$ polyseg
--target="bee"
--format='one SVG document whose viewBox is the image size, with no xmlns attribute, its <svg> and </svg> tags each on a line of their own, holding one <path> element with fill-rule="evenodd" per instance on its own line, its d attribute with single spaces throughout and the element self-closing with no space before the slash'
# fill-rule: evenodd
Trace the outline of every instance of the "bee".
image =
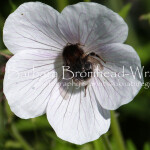
<svg viewBox="0 0 150 150">
<path fill-rule="evenodd" d="M 84 51 L 81 45 L 77 43 L 78 44 L 66 44 L 68 45 L 64 47 L 62 55 L 64 63 L 64 66 L 68 66 L 70 71 L 74 74 L 73 79 L 73 81 L 79 85 L 84 85 L 85 93 L 85 97 L 86 95 L 86 89 L 88 85 L 88 83 L 92 76 L 92 74 L 96 66 L 99 65 L 99 66 L 101 70 L 103 69 L 103 65 L 102 65 L 101 61 L 105 62 L 100 56 L 93 52 L 88 53 L 88 54 L 84 52 Z M 70 75 L 71 77 L 71 74 Z M 82 84 L 83 83 L 85 84 Z"/>
</svg>

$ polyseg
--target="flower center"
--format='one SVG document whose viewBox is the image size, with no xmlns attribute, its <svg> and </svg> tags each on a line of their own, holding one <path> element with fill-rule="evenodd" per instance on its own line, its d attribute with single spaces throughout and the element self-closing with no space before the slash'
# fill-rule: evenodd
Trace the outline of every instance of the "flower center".
<svg viewBox="0 0 150 150">
<path fill-rule="evenodd" d="M 76 82 L 81 82 L 86 81 L 91 78 L 91 77 L 93 70 L 93 66 L 88 57 L 90 57 L 84 53 L 84 51 L 79 44 L 69 44 L 71 45 L 66 45 L 63 50 L 63 54 L 61 55 L 63 55 L 64 63 L 65 66 L 68 66 L 70 75 L 73 75 L 73 80 Z"/>
</svg>

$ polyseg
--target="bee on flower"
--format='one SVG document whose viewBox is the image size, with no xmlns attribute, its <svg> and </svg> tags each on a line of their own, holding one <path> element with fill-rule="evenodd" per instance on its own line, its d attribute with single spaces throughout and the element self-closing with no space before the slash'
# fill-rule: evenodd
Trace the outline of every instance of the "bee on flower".
<svg viewBox="0 0 150 150">
<path fill-rule="evenodd" d="M 74 5 L 68 6 L 60 13 L 48 5 L 38 2 L 30 2 L 23 4 L 7 18 L 4 26 L 3 35 L 3 39 L 6 46 L 14 55 L 7 63 L 4 81 L 4 93 L 7 99 L 11 109 L 18 117 L 25 119 L 37 117 L 46 113 L 48 121 L 59 137 L 64 140 L 77 144 L 81 144 L 98 139 L 103 134 L 107 132 L 110 126 L 110 110 L 114 110 L 123 105 L 133 100 L 141 88 L 141 84 L 144 78 L 137 75 L 133 77 L 130 68 L 131 66 L 135 72 L 137 68 L 141 71 L 141 64 L 140 59 L 135 50 L 129 45 L 123 44 L 127 38 L 128 32 L 128 27 L 124 20 L 116 13 L 102 5 L 95 3 L 86 3 L 82 2 Z M 139 83 L 135 86 L 125 86 L 132 82 Z M 126 76 L 119 75 L 123 67 Z M 117 76 L 113 77 L 107 74 L 114 72 Z M 94 75 L 97 70 L 102 73 Z"/>
</svg>

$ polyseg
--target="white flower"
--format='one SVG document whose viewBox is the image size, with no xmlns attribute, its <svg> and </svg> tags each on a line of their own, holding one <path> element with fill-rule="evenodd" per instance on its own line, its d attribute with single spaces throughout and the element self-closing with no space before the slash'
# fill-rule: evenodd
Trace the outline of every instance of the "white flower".
<svg viewBox="0 0 150 150">
<path fill-rule="evenodd" d="M 59 13 L 51 7 L 39 2 L 23 3 L 17 10 L 10 15 L 6 21 L 4 28 L 4 42 L 7 47 L 14 55 L 8 62 L 6 66 L 6 71 L 4 81 L 4 92 L 11 109 L 18 117 L 26 119 L 36 117 L 46 113 L 49 122 L 59 137 L 67 141 L 77 144 L 82 144 L 96 139 L 108 131 L 110 124 L 110 115 L 109 110 L 113 110 L 129 102 L 134 98 L 141 88 L 141 84 L 126 86 L 130 83 L 143 83 L 143 78 L 137 75 L 133 76 L 132 73 L 136 71 L 137 67 L 141 70 L 141 65 L 139 57 L 133 48 L 122 43 L 126 40 L 128 33 L 128 27 L 122 18 L 117 14 L 102 5 L 94 3 L 79 3 L 75 5 L 68 6 L 60 13 Z M 77 88 L 75 84 L 79 77 L 73 79 L 73 85 L 67 86 L 70 80 L 62 79 L 63 71 L 62 66 L 66 63 L 63 54 L 64 50 L 68 46 L 76 46 L 84 53 L 83 56 L 92 59 L 89 65 L 92 69 L 93 72 L 96 72 L 96 67 L 99 63 L 99 70 L 105 74 L 89 77 L 85 85 L 81 85 Z M 108 72 L 116 73 L 116 76 L 123 70 L 128 75 L 117 77 L 108 76 Z M 51 75 L 57 74 L 57 77 Z M 62 85 L 66 82 L 66 86 Z M 72 51 L 71 47 L 68 48 Z"/>
</svg>

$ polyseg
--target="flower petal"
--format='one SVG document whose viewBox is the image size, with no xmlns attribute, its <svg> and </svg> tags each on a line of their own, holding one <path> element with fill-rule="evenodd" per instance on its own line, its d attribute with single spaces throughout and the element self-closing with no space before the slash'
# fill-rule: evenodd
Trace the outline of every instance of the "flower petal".
<svg viewBox="0 0 150 150">
<path fill-rule="evenodd" d="M 31 2 L 20 5 L 16 11 L 11 14 L 10 14 L 5 23 L 3 33 L 3 38 L 4 42 L 7 47 L 12 53 L 16 53 L 22 50 L 39 49 L 53 51 L 55 50 L 57 52 L 61 50 L 63 46 L 67 43 L 63 36 L 62 35 L 57 25 L 57 18 L 59 14 L 56 10 L 49 6 L 45 4 L 38 2 Z"/>
<path fill-rule="evenodd" d="M 86 97 L 84 87 L 70 86 L 69 85 L 66 91 L 67 95 L 68 93 L 67 99 L 64 99 L 64 97 L 60 92 L 59 87 L 56 87 L 49 102 L 47 109 L 47 117 L 49 122 L 55 131 L 58 137 L 59 137 L 64 140 L 68 141 L 75 144 L 82 144 L 95 140 L 108 131 L 110 124 L 110 114 L 108 110 L 103 109 L 97 100 L 95 95 L 94 95 L 92 87 L 87 87 L 86 92 Z"/>
<path fill-rule="evenodd" d="M 68 6 L 62 11 L 58 20 L 58 25 L 60 29 L 69 42 L 74 43 L 81 43 L 81 44 L 86 46 L 91 49 L 96 46 L 99 45 L 109 43 L 114 43 L 119 42 L 117 43 L 122 43 L 126 40 L 128 33 L 128 28 L 126 24 L 122 18 L 116 13 L 107 8 L 106 7 L 96 3 L 86 3 L 82 2 L 74 5 Z"/>
<path fill-rule="evenodd" d="M 128 103 L 133 100 L 133 99 L 137 94 L 141 88 L 143 82 L 143 78 L 141 64 L 140 59 L 135 50 L 131 47 L 127 45 L 123 44 L 119 44 L 115 43 L 117 44 L 110 44 L 103 46 L 96 50 L 95 49 L 95 53 L 99 55 L 103 60 L 104 61 L 100 60 L 100 61 L 103 66 L 102 74 L 97 77 L 95 77 L 93 81 L 95 89 L 95 92 L 100 103 L 105 109 L 112 110 L 116 109 L 122 105 Z"/>
<path fill-rule="evenodd" d="M 6 71 L 4 81 L 4 93 L 7 99 L 11 109 L 15 114 L 21 118 L 32 118 L 41 115 L 46 112 L 45 111 L 46 107 L 49 100 L 52 89 L 57 82 L 56 74 L 57 70 L 59 73 L 59 71 L 62 66 L 62 59 L 55 54 L 52 54 L 52 53 L 48 51 L 36 50 L 25 51 L 27 50 L 19 52 L 9 60 L 6 66 Z"/>
</svg>

